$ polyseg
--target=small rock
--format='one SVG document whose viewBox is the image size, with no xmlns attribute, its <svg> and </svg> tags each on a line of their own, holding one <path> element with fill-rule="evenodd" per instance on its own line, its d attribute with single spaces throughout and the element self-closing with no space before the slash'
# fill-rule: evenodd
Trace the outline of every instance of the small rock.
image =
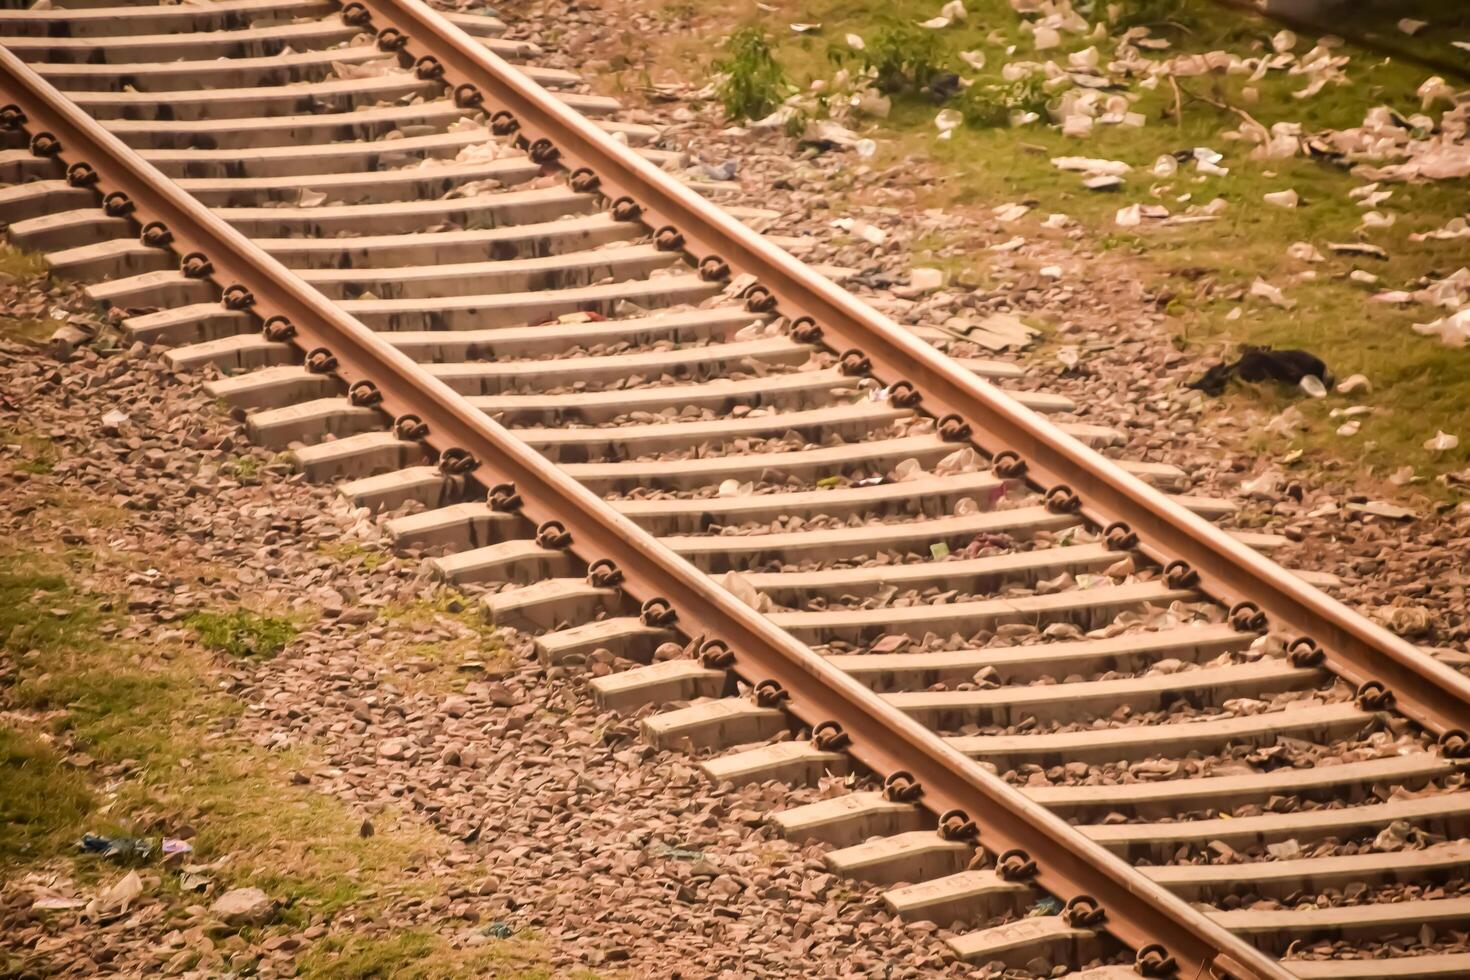
<svg viewBox="0 0 1470 980">
<path fill-rule="evenodd" d="M 220 896 L 210 907 L 210 912 L 229 926 L 262 925 L 270 921 L 274 914 L 274 902 L 259 888 L 250 887 L 231 890 Z"/>
</svg>

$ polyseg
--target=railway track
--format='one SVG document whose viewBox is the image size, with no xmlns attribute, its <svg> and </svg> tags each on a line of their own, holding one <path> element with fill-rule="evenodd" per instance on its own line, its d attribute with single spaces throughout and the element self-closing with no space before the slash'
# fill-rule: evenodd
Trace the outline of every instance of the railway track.
<svg viewBox="0 0 1470 980">
<path fill-rule="evenodd" d="M 568 73 L 535 67 L 536 52 L 492 16 L 441 16 L 414 0 L 223 0 L 200 5 L 0 9 L 6 150 L 0 152 L 0 212 L 13 243 L 45 253 L 54 274 L 82 279 L 123 326 L 240 412 L 250 436 L 384 517 L 397 543 L 476 595 L 494 621 L 533 630 L 542 660 L 588 671 L 590 692 L 608 709 L 635 716 L 656 748 L 694 753 L 711 780 L 800 782 L 850 772 L 850 794 L 776 813 L 774 831 L 823 844 L 832 870 L 886 886 L 891 911 L 948 926 L 957 959 L 1038 974 L 1342 978 L 1468 976 L 1470 796 L 1462 787 L 1470 682 L 1260 556 L 1274 541 L 1213 528 L 1227 505 L 1167 492 L 1189 481 L 1166 463 L 1107 459 L 1108 429 L 1066 421 L 1066 399 L 1009 388 L 1021 372 L 1011 363 L 947 358 L 742 225 L 763 215 L 723 212 L 663 169 L 679 157 Z"/>
</svg>

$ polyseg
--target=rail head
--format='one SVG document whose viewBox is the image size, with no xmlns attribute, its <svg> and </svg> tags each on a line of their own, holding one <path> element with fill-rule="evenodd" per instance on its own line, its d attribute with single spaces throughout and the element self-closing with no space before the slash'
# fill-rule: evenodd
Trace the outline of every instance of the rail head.
<svg viewBox="0 0 1470 980">
<path fill-rule="evenodd" d="M 1065 897 L 1088 894 L 1107 912 L 1107 929 L 1135 948 L 1161 942 L 1186 976 L 1289 978 L 1282 968 L 983 768 L 745 605 L 426 372 L 163 176 L 7 50 L 0 49 L 0 86 L 17 112 L 9 120 L 51 137 L 48 152 L 91 169 L 95 189 L 116 205 L 122 201 L 141 222 L 162 222 L 180 253 L 195 259 L 226 290 L 239 286 L 262 321 L 289 324 L 292 343 L 328 354 L 345 383 L 372 383 L 389 416 L 414 416 L 426 430 L 414 434 L 441 452 L 467 452 L 497 482 L 515 483 L 529 520 L 562 522 L 583 559 L 610 558 L 623 573 L 630 596 L 668 601 L 688 634 L 721 639 L 734 653 L 733 667 L 749 681 L 772 680 L 786 693 L 785 707 L 808 726 L 835 720 L 851 740 L 850 751 L 859 762 L 880 775 L 906 770 L 922 790 L 921 803 L 937 812 L 961 810 L 982 825 L 982 845 L 995 852 L 1021 847 L 1038 862 L 1038 885 Z M 604 193 L 613 188 L 646 195 L 645 216 L 676 222 L 689 243 L 756 272 L 793 312 L 815 316 L 835 334 L 866 335 L 876 362 L 912 364 L 911 381 L 979 412 L 993 400 L 995 411 L 1010 404 L 997 393 L 976 385 L 942 358 L 612 141 L 417 0 L 368 0 L 375 24 L 428 42 L 453 85 L 473 84 L 522 114 L 527 134 L 545 132 L 567 158 L 582 153 L 605 170 Z M 1054 433 L 1037 429 L 1034 444 L 1015 440 L 1021 450 L 1046 450 Z M 1026 413 L 1015 422 L 1024 427 L 1037 421 Z"/>
</svg>

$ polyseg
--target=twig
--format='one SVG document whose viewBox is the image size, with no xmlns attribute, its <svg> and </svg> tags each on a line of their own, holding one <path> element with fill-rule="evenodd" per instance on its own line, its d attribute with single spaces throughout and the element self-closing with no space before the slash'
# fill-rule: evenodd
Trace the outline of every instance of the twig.
<svg viewBox="0 0 1470 980">
<path fill-rule="evenodd" d="M 1177 127 L 1182 127 L 1182 108 L 1181 89 L 1173 75 L 1169 74 L 1167 77 L 1173 90 L 1174 98 L 1174 116 Z"/>
<path fill-rule="evenodd" d="M 1269 130 L 1244 109 L 1200 95 L 1186 89 L 1185 93 L 1189 95 L 1190 99 L 1202 102 L 1221 110 L 1231 112 L 1239 116 L 1248 123 L 1264 133 L 1269 133 Z M 1175 84 L 1176 100 L 1181 87 Z M 1174 82 L 1171 75 L 1170 80 Z"/>
</svg>

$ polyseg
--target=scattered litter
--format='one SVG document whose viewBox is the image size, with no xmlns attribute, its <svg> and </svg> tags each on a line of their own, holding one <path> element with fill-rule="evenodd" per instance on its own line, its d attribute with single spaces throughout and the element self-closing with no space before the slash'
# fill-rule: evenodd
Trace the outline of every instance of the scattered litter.
<svg viewBox="0 0 1470 980">
<path fill-rule="evenodd" d="M 86 832 L 77 844 L 84 853 L 96 854 L 126 863 L 141 863 L 150 860 L 154 852 L 154 845 L 151 839 L 120 836 L 111 838 Z"/>
<path fill-rule="evenodd" d="M 1470 342 L 1470 306 L 1450 316 L 1444 317 L 1426 324 L 1413 324 L 1412 329 L 1417 333 L 1427 336 L 1438 336 L 1445 345 L 1453 347 L 1463 347 Z"/>
<path fill-rule="evenodd" d="M 1396 486 L 1404 486 L 1414 482 L 1418 479 L 1412 466 L 1404 466 L 1394 471 L 1388 478 L 1390 483 Z"/>
<path fill-rule="evenodd" d="M 732 594 L 743 603 L 757 612 L 765 612 L 771 607 L 771 600 L 768 595 L 758 590 L 750 584 L 747 578 L 737 571 L 732 570 L 725 573 L 720 580 L 720 585 Z"/>
<path fill-rule="evenodd" d="M 917 290 L 928 291 L 940 288 L 943 284 L 943 274 L 942 270 L 926 267 L 913 267 L 910 272 L 909 282 L 912 288 Z"/>
<path fill-rule="evenodd" d="M 927 474 L 922 465 L 917 459 L 908 458 L 899 462 L 894 468 L 894 482 L 910 482 L 914 480 L 923 479 Z"/>
<path fill-rule="evenodd" d="M 1348 503 L 1344 509 L 1349 513 L 1363 514 L 1380 517 L 1392 520 L 1412 520 L 1417 516 L 1415 512 L 1407 508 L 1381 501 L 1369 501 L 1361 503 Z"/>
<path fill-rule="evenodd" d="M 1258 276 L 1252 284 L 1249 290 L 1249 296 L 1265 299 L 1278 307 L 1290 309 L 1296 305 L 1294 301 L 1287 298 L 1280 288 L 1268 283 Z"/>
<path fill-rule="evenodd" d="M 1285 208 L 1296 208 L 1299 203 L 1299 195 L 1293 188 L 1281 191 L 1264 194 L 1263 199 L 1268 203 Z"/>
<path fill-rule="evenodd" d="M 1068 157 L 1054 157 L 1051 161 L 1054 166 L 1064 171 L 1080 172 L 1089 175 L 1097 175 L 1120 176 L 1133 170 L 1129 164 L 1120 161 L 1070 156 Z"/>
<path fill-rule="evenodd" d="M 1411 241 L 1420 242 L 1427 240 L 1447 240 L 1470 237 L 1470 222 L 1464 217 L 1457 217 L 1450 220 L 1443 228 L 1428 232 L 1418 233 L 1411 233 L 1409 237 Z"/>
<path fill-rule="evenodd" d="M 1371 384 L 1368 378 L 1362 374 L 1353 374 L 1338 384 L 1335 390 L 1341 394 L 1350 394 L 1362 390 L 1365 394 L 1371 392 Z"/>
<path fill-rule="evenodd" d="M 1207 147 L 1195 147 L 1192 152 L 1196 165 L 1196 169 L 1201 173 L 1212 176 L 1223 176 L 1228 175 L 1230 169 L 1219 165 L 1224 156 L 1219 152 Z"/>
<path fill-rule="evenodd" d="M 1031 210 L 1029 205 L 1018 203 L 1011 203 L 994 207 L 992 211 L 998 221 L 1006 223 L 1020 219 Z"/>
<path fill-rule="evenodd" d="M 80 899 L 57 896 L 42 896 L 33 901 L 31 908 L 35 910 L 53 911 L 58 910 L 68 910 L 85 907 L 86 902 Z"/>
<path fill-rule="evenodd" d="M 822 25 L 819 23 L 791 23 L 789 26 L 792 31 L 799 34 L 806 34 L 819 32 Z"/>
<path fill-rule="evenodd" d="M 989 250 L 996 252 L 1010 252 L 1015 251 L 1024 246 L 1026 239 L 1020 236 L 1016 236 L 1003 242 L 990 246 Z"/>
<path fill-rule="evenodd" d="M 1326 388 L 1322 381 L 1318 376 L 1309 374 L 1302 377 L 1299 383 L 1299 387 L 1312 398 L 1324 398 L 1328 395 Z"/>
<path fill-rule="evenodd" d="M 1397 25 L 1400 31 L 1410 36 L 1414 36 L 1428 26 L 1428 22 L 1411 18 L 1403 18 L 1398 21 Z"/>
<path fill-rule="evenodd" d="M 986 57 L 984 53 L 980 51 L 963 51 L 958 55 L 969 67 L 978 72 L 984 70 L 986 63 Z"/>
<path fill-rule="evenodd" d="M 1063 903 L 1055 897 L 1047 896 L 1036 901 L 1027 911 L 1027 917 L 1050 916 L 1059 914 L 1063 909 Z"/>
<path fill-rule="evenodd" d="M 864 40 L 860 35 L 849 33 L 845 35 L 845 40 L 849 47 L 855 50 L 863 50 L 867 47 Z"/>
<path fill-rule="evenodd" d="M 1299 241 L 1288 247 L 1287 253 L 1289 257 L 1303 262 L 1317 263 L 1324 262 L 1325 258 L 1317 248 L 1308 242 Z"/>
<path fill-rule="evenodd" d="M 887 234 L 882 228 L 860 219 L 842 218 L 832 221 L 831 225 L 871 244 L 876 245 L 882 244 L 887 239 Z"/>
<path fill-rule="evenodd" d="M 1397 215 L 1391 213 L 1387 214 L 1374 209 L 1363 214 L 1361 221 L 1361 227 L 1368 229 L 1382 229 L 1391 227 L 1395 224 Z"/>
<path fill-rule="evenodd" d="M 940 132 L 940 139 L 950 139 L 953 133 L 964 121 L 963 115 L 955 109 L 943 109 L 935 116 L 935 124 Z"/>
<path fill-rule="evenodd" d="M 1124 183 L 1124 178 L 1112 175 L 1098 175 L 1086 178 L 1083 182 L 1083 186 L 1090 190 L 1101 192 L 1118 190 Z"/>
<path fill-rule="evenodd" d="M 1336 243 L 1328 242 L 1327 246 L 1329 250 L 1336 254 L 1364 256 L 1387 260 L 1389 256 L 1385 249 L 1368 243 Z"/>
<path fill-rule="evenodd" d="M 1366 285 L 1375 285 L 1379 282 L 1379 277 L 1364 270 L 1352 270 L 1349 274 L 1349 279 L 1355 282 Z"/>
<path fill-rule="evenodd" d="M 1455 435 L 1439 430 L 1436 435 L 1423 444 L 1423 449 L 1436 453 L 1446 452 L 1455 449 L 1459 444 L 1459 438 Z"/>
<path fill-rule="evenodd" d="M 964 447 L 942 458 L 934 467 L 934 473 L 938 476 L 950 476 L 978 472 L 983 469 L 985 465 L 984 461 L 974 449 L 969 447 Z"/>
<path fill-rule="evenodd" d="M 1355 420 L 1351 420 L 1338 427 L 1336 434 L 1342 437 L 1350 437 L 1355 435 L 1361 430 L 1361 422 Z"/>
<path fill-rule="evenodd" d="M 86 919 L 94 921 L 103 917 L 113 916 L 127 912 L 133 902 L 143 891 L 142 881 L 136 871 L 129 871 L 123 878 L 103 890 L 86 905 L 82 914 Z"/>
</svg>

